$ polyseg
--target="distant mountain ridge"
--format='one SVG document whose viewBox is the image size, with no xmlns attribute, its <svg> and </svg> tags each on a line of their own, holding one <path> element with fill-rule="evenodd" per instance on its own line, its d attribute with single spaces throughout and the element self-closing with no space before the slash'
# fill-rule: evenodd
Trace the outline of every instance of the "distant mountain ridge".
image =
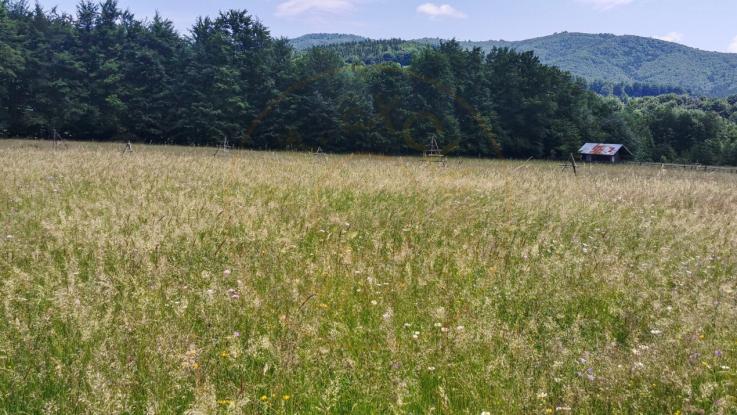
<svg viewBox="0 0 737 415">
<path fill-rule="evenodd" d="M 565 32 L 522 41 L 459 41 L 466 48 L 478 47 L 488 52 L 494 47 L 507 47 L 520 51 L 533 51 L 543 63 L 559 67 L 589 81 L 600 81 L 616 84 L 645 84 L 678 87 L 696 94 L 714 97 L 724 97 L 737 94 L 737 54 L 704 51 L 679 44 L 646 37 L 626 35 L 572 33 Z M 338 34 L 304 35 L 291 41 L 296 50 L 303 50 L 315 46 L 334 46 L 343 44 L 368 42 L 370 39 L 354 35 Z M 405 50 L 416 50 L 418 45 L 436 46 L 443 40 L 438 38 L 425 38 L 403 41 Z"/>
<path fill-rule="evenodd" d="M 325 46 L 344 43 L 359 42 L 369 40 L 369 39 L 361 36 L 346 34 L 315 33 L 306 35 L 296 38 L 290 40 L 290 42 L 296 50 L 303 50 L 318 46 Z"/>
</svg>

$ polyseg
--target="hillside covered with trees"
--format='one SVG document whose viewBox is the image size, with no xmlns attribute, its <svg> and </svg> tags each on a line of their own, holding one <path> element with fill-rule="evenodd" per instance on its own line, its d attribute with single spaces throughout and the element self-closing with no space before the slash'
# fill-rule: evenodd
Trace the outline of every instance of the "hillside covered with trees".
<svg viewBox="0 0 737 415">
<path fill-rule="evenodd" d="M 658 91 L 676 92 L 689 91 L 695 94 L 716 97 L 724 97 L 737 94 L 737 55 L 699 50 L 675 43 L 637 36 L 617 36 L 609 34 L 564 33 L 520 41 L 464 41 L 459 43 L 465 48 L 471 49 L 477 47 L 486 53 L 495 48 L 506 47 L 519 51 L 533 51 L 542 63 L 552 65 L 592 82 L 604 83 L 605 87 L 596 90 L 602 93 L 617 94 L 617 85 L 632 87 L 634 93 L 653 95 Z M 340 34 L 331 35 L 321 34 L 304 36 L 291 41 L 299 51 L 301 45 L 309 43 L 313 46 L 339 45 L 345 43 L 354 43 L 352 53 L 345 55 L 346 59 L 355 56 L 376 60 L 375 46 L 363 43 L 366 39 Z M 402 47 L 394 45 L 395 49 L 403 52 L 415 50 L 420 45 L 438 46 L 442 41 L 436 37 L 405 41 Z M 642 86 L 646 86 L 654 91 L 642 91 Z"/>
<path fill-rule="evenodd" d="M 123 10 L 112 0 L 101 3 L 81 2 L 75 16 L 29 7 L 25 3 L 0 0 L 0 135 L 11 137 L 48 137 L 53 129 L 68 138 L 96 140 L 122 140 L 189 145 L 214 145 L 226 138 L 234 145 L 257 149 L 321 149 L 331 152 L 371 152 L 389 154 L 419 154 L 433 136 L 451 154 L 484 157 L 559 158 L 575 152 L 583 141 L 624 142 L 643 160 L 696 161 L 718 164 L 737 164 L 737 99 L 702 99 L 668 96 L 626 102 L 593 94 L 585 83 L 569 73 L 543 63 L 531 52 L 519 52 L 509 48 L 469 49 L 456 41 L 442 42 L 436 47 L 411 50 L 411 67 L 396 61 L 367 65 L 359 61 L 348 63 L 332 46 L 314 47 L 298 54 L 286 39 L 275 39 L 259 21 L 243 10 L 231 10 L 196 21 L 187 37 L 176 33 L 171 22 L 160 16 L 144 21 Z"/>
</svg>

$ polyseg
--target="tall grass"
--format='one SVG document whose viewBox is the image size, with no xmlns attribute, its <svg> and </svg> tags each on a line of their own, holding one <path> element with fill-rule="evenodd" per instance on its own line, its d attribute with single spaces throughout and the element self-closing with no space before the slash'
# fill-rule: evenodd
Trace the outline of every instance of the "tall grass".
<svg viewBox="0 0 737 415">
<path fill-rule="evenodd" d="M 452 160 L 447 168 L 424 164 L 417 159 L 358 156 L 312 157 L 306 154 L 234 152 L 228 157 L 212 157 L 212 150 L 137 146 L 133 155 L 123 155 L 112 145 L 71 143 L 68 150 L 54 151 L 48 143 L 4 141 L 0 148 L 0 413 L 263 413 L 391 413 L 500 414 L 602 413 L 685 414 L 737 413 L 737 176 L 626 167 L 588 166 L 576 177 L 552 163 Z"/>
</svg>

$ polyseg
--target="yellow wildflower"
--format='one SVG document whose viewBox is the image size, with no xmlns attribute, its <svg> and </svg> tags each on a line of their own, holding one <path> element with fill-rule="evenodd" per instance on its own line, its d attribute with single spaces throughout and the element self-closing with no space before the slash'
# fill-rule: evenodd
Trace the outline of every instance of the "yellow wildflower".
<svg viewBox="0 0 737 415">
<path fill-rule="evenodd" d="M 268 399 L 269 399 L 267 395 L 262 395 L 260 398 L 261 401 L 264 402 L 268 401 Z"/>
<path fill-rule="evenodd" d="M 546 414 L 551 414 L 555 411 L 551 408 L 547 408 L 545 411 Z"/>
<path fill-rule="evenodd" d="M 222 400 L 218 400 L 217 403 L 224 406 L 228 406 L 234 403 L 233 402 L 233 401 L 228 399 L 224 399 Z"/>
<path fill-rule="evenodd" d="M 328 305 L 324 303 L 322 303 L 318 306 L 323 309 L 327 309 L 328 307 Z"/>
<path fill-rule="evenodd" d="M 286 395 L 283 395 L 282 399 L 285 401 L 288 401 L 290 399 L 290 395 L 284 394 Z"/>
<path fill-rule="evenodd" d="M 225 358 L 229 357 L 229 352 L 227 351 L 223 351 L 220 353 L 220 357 Z"/>
</svg>

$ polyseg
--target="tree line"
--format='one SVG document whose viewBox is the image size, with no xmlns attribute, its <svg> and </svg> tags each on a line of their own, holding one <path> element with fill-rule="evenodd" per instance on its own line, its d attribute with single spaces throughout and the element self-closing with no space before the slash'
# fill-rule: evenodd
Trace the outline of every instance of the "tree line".
<svg viewBox="0 0 737 415">
<path fill-rule="evenodd" d="M 433 137 L 451 154 L 486 157 L 559 158 L 575 152 L 583 141 L 625 143 L 643 160 L 737 162 L 734 102 L 723 101 L 726 109 L 720 114 L 706 107 L 691 108 L 674 101 L 627 101 L 600 97 L 588 90 L 587 83 L 553 67 L 543 65 L 535 55 L 498 47 L 487 53 L 478 48 L 467 50 L 454 40 L 414 51 L 410 67 L 393 61 L 370 65 L 359 62 L 348 63 L 332 49 L 319 47 L 296 53 L 286 39 L 274 38 L 260 21 L 243 10 L 222 11 L 216 18 L 200 17 L 186 36 L 178 34 L 170 21 L 158 15 L 142 21 L 110 0 L 99 3 L 81 1 L 75 15 L 29 6 L 23 1 L 0 0 L 0 135 L 11 137 L 48 137 L 53 130 L 68 138 L 95 140 L 121 140 L 188 145 L 214 145 L 226 139 L 233 145 L 258 149 L 321 149 L 332 152 L 371 152 L 389 154 L 418 154 Z"/>
</svg>

